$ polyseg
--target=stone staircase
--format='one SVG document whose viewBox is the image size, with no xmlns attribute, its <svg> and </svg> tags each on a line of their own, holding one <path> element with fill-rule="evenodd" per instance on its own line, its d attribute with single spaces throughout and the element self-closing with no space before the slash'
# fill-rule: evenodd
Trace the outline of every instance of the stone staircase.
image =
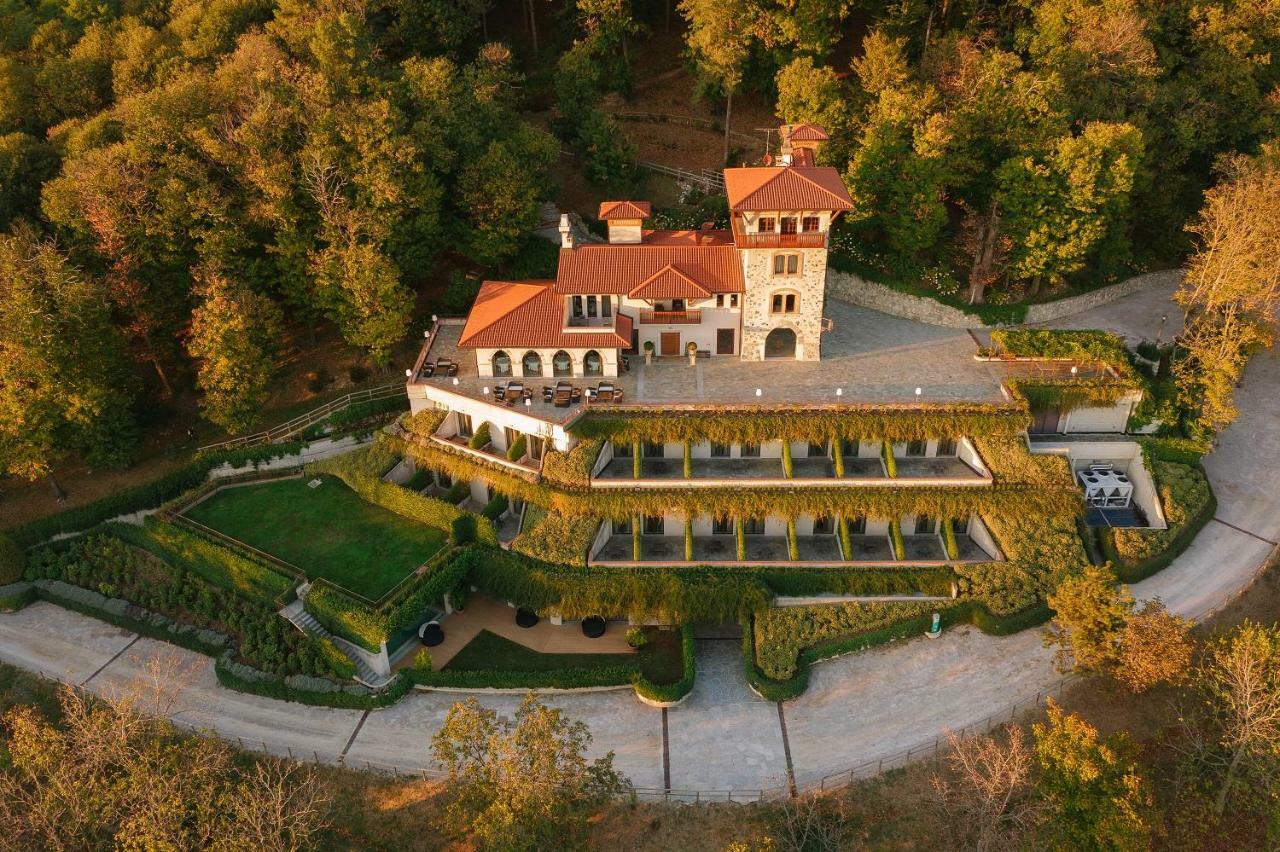
<svg viewBox="0 0 1280 852">
<path fill-rule="evenodd" d="M 326 629 L 309 613 L 305 610 L 302 603 L 309 585 L 299 587 L 297 600 L 280 610 L 280 614 L 301 631 L 328 639 L 354 663 L 356 670 L 355 680 L 374 689 L 380 688 L 390 682 L 391 677 L 379 674 L 367 664 L 359 650 L 346 640 L 334 635 Z"/>
</svg>

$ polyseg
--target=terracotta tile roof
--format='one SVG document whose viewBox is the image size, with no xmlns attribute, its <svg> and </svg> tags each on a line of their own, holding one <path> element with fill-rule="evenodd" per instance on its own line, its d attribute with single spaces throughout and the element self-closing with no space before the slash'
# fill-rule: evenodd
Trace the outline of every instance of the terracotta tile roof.
<svg viewBox="0 0 1280 852">
<path fill-rule="evenodd" d="M 560 294 L 607 294 L 626 295 L 668 266 L 675 267 L 709 294 L 739 292 L 744 290 L 742 262 L 729 232 L 711 232 L 718 234 L 716 243 L 698 245 L 690 240 L 668 243 L 662 240 L 637 244 L 584 244 L 572 249 L 561 249 L 555 289 Z"/>
<path fill-rule="evenodd" d="M 804 123 L 789 125 L 783 125 L 780 129 L 782 135 L 792 141 L 802 141 L 815 142 L 828 141 L 830 137 L 822 126 Z"/>
<path fill-rule="evenodd" d="M 568 331 L 563 330 L 564 304 L 562 296 L 554 291 L 551 281 L 528 281 L 520 282 L 484 281 L 460 336 L 458 346 L 466 348 L 624 348 L 629 346 L 632 327 L 631 319 L 624 315 L 617 315 L 614 329 L 602 329 L 590 331 Z"/>
<path fill-rule="evenodd" d="M 693 299 L 708 299 L 712 294 L 673 265 L 668 264 L 632 289 L 628 295 L 636 299 L 657 300 L 678 298 Z"/>
<path fill-rule="evenodd" d="M 852 209 L 852 201 L 836 169 L 828 167 L 742 167 L 725 169 L 724 174 L 729 206 L 731 211 L 782 210 L 827 210 L 840 211 Z"/>
<path fill-rule="evenodd" d="M 732 231 L 728 229 L 699 229 L 697 230 L 647 230 L 643 232 L 643 243 L 647 245 L 659 245 L 668 246 L 683 245 L 687 246 L 732 245 L 733 241 Z"/>
<path fill-rule="evenodd" d="M 650 217 L 651 205 L 648 201 L 637 202 L 633 201 L 604 201 L 599 205 L 598 219 L 602 220 L 619 219 L 644 219 Z"/>
</svg>

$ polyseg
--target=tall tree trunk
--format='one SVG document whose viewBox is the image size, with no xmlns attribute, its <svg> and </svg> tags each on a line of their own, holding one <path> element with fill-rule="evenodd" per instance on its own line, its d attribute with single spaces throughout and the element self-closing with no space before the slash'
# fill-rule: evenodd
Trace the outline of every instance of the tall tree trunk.
<svg viewBox="0 0 1280 852">
<path fill-rule="evenodd" d="M 536 13 L 534 4 L 534 0 L 529 0 L 528 5 L 530 26 L 531 28 L 533 52 L 535 59 L 538 55 L 538 35 L 536 21 Z"/>
<path fill-rule="evenodd" d="M 727 92 L 726 104 L 725 123 L 724 150 L 724 162 L 727 167 L 728 164 L 729 147 L 730 135 L 730 128 L 732 101 L 733 90 Z"/>
<path fill-rule="evenodd" d="M 50 486 L 56 501 L 61 505 L 67 498 L 67 493 L 59 484 L 51 471 L 46 474 L 46 478 Z"/>
<path fill-rule="evenodd" d="M 153 365 L 162 386 L 163 399 L 168 400 L 172 399 L 174 395 L 172 387 L 168 379 L 165 371 L 157 355 L 151 354 L 148 359 Z"/>
<path fill-rule="evenodd" d="M 1235 774 L 1244 753 L 1244 746 L 1240 744 L 1237 748 L 1228 767 L 1223 783 L 1218 795 L 1216 803 L 1216 810 L 1219 817 L 1224 814 L 1229 791 L 1234 782 Z"/>
<path fill-rule="evenodd" d="M 978 226 L 977 245 L 969 278 L 970 290 L 968 300 L 970 304 L 981 304 L 984 299 L 985 288 L 992 277 L 992 271 L 999 235 L 999 213 L 997 203 L 993 198 L 985 216 L 981 218 Z"/>
</svg>

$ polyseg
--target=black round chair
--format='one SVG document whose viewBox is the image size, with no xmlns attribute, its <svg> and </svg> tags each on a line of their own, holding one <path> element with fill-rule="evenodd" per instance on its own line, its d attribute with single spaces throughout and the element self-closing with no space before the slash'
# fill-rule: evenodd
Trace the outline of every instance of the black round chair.
<svg viewBox="0 0 1280 852">
<path fill-rule="evenodd" d="M 605 633 L 606 629 L 606 622 L 601 616 L 592 616 L 583 620 L 581 624 L 583 635 L 588 638 L 594 639 L 602 637 Z"/>
<path fill-rule="evenodd" d="M 539 617 L 535 612 L 522 608 L 517 609 L 515 621 L 518 627 L 523 628 L 530 628 L 536 625 L 540 621 Z"/>
<path fill-rule="evenodd" d="M 422 644 L 427 647 L 434 647 L 439 645 L 443 642 L 445 637 L 442 629 L 438 622 L 431 621 L 424 624 L 419 630 L 419 634 Z"/>
</svg>

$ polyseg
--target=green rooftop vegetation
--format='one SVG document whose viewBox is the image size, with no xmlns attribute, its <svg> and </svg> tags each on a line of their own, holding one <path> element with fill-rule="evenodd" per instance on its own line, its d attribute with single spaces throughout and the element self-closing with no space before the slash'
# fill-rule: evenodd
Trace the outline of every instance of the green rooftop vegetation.
<svg viewBox="0 0 1280 852">
<path fill-rule="evenodd" d="M 310 487 L 308 478 L 294 478 L 223 489 L 185 512 L 192 520 L 300 568 L 310 579 L 323 578 L 371 599 L 379 598 L 444 546 L 447 536 L 443 530 L 419 523 L 367 502 L 335 477 L 323 476 L 318 487 Z"/>
</svg>

